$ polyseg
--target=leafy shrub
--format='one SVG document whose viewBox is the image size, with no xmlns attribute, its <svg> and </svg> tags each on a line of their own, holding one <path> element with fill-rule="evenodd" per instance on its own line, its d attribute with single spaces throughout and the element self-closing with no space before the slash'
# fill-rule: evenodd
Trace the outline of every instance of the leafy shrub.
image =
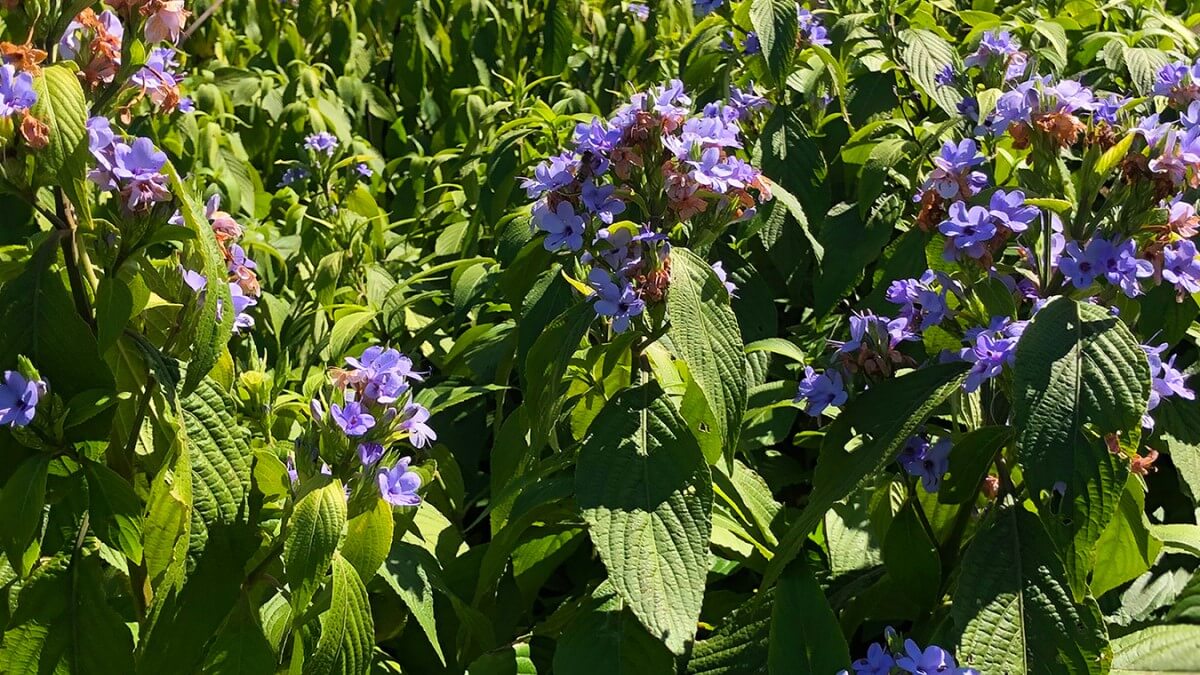
<svg viewBox="0 0 1200 675">
<path fill-rule="evenodd" d="M 0 671 L 273 673 L 1113 673 L 1198 671 L 1200 408 L 1196 395 L 1200 268 L 1195 200 L 1200 180 L 1200 20 L 1179 2 L 955 3 L 759 0 L 652 3 L 582 2 L 41 0 L 0 4 L 0 471 Z"/>
</svg>

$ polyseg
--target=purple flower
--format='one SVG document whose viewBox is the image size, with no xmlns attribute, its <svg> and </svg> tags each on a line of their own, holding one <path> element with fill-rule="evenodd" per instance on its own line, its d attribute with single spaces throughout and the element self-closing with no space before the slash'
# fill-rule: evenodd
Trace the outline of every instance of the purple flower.
<svg viewBox="0 0 1200 675">
<path fill-rule="evenodd" d="M 1102 271 L 1109 283 L 1119 286 L 1127 297 L 1135 297 L 1142 294 L 1138 279 L 1153 276 L 1154 271 L 1153 264 L 1149 261 L 1137 258 L 1137 245 L 1131 240 L 1125 240 L 1114 243 L 1101 239 L 1093 239 L 1088 246 L 1089 254 Z"/>
<path fill-rule="evenodd" d="M 430 412 L 423 406 L 414 402 L 410 398 L 403 408 L 399 417 L 399 428 L 409 434 L 409 441 L 415 448 L 422 448 L 437 440 L 437 434 L 427 423 L 430 417 Z"/>
<path fill-rule="evenodd" d="M 611 319 L 613 332 L 622 333 L 628 329 L 632 318 L 641 314 L 645 307 L 644 301 L 638 298 L 632 286 L 626 280 L 618 279 L 619 283 L 613 281 L 612 277 L 602 268 L 593 268 L 589 274 L 588 281 L 594 292 L 591 297 L 597 315 Z"/>
<path fill-rule="evenodd" d="M 702 152 L 699 160 L 688 160 L 687 163 L 694 168 L 689 175 L 699 184 L 708 188 L 714 192 L 723 193 L 728 191 L 730 184 L 730 180 L 735 178 L 735 170 L 736 164 L 726 160 L 737 159 L 732 157 L 722 158 L 720 149 L 716 147 L 709 147 Z"/>
<path fill-rule="evenodd" d="M 525 188 L 528 198 L 536 198 L 547 192 L 567 186 L 574 180 L 578 165 L 578 161 L 572 153 L 566 152 L 559 155 L 552 156 L 539 164 L 535 168 L 533 178 L 522 178 L 521 188 Z M 599 142 L 593 132 L 588 131 L 577 142 L 581 150 L 595 148 L 595 143 Z M 594 120 L 592 125 L 599 124 L 598 120 Z M 578 126 L 575 133 L 579 134 L 580 130 Z"/>
<path fill-rule="evenodd" d="M 1085 87 L 1076 80 L 1060 80 L 1057 84 L 1045 89 L 1043 93 L 1046 100 L 1046 108 L 1061 113 L 1072 113 L 1076 111 L 1090 111 L 1095 107 L 1096 103 L 1094 94 L 1089 88 Z"/>
<path fill-rule="evenodd" d="M 1167 97 L 1172 105 L 1181 109 L 1187 107 L 1191 102 L 1200 98 L 1200 89 L 1197 85 L 1197 81 L 1200 77 L 1200 63 L 1190 65 L 1185 62 L 1175 62 L 1164 66 L 1158 71 L 1153 88 L 1153 94 Z"/>
<path fill-rule="evenodd" d="M 797 5 L 798 33 L 800 45 L 812 45 L 827 46 L 832 43 L 827 36 L 827 31 L 820 19 L 807 10 Z"/>
<path fill-rule="evenodd" d="M 742 45 L 743 53 L 748 56 L 759 54 L 761 51 L 761 45 L 759 37 L 755 31 L 748 31 Z"/>
<path fill-rule="evenodd" d="M 894 280 L 887 290 L 885 296 L 888 301 L 901 306 L 900 316 L 906 319 L 909 325 L 916 326 L 918 330 L 923 330 L 940 323 L 950 314 L 947 302 L 946 282 L 942 283 L 943 288 L 935 291 L 932 284 L 939 278 L 932 270 L 928 270 L 918 279 Z"/>
<path fill-rule="evenodd" d="M 755 111 L 767 108 L 769 104 L 768 100 L 756 92 L 753 81 L 750 81 L 744 90 L 733 84 L 730 89 L 729 107 L 736 111 L 739 119 L 747 119 L 752 116 Z"/>
<path fill-rule="evenodd" d="M 693 9 L 694 13 L 697 18 L 706 16 L 720 8 L 724 4 L 724 0 L 693 0 Z"/>
<path fill-rule="evenodd" d="M 1090 245 L 1086 248 L 1081 248 L 1077 242 L 1072 241 L 1065 244 L 1062 255 L 1058 260 L 1058 267 L 1064 275 L 1076 288 L 1082 289 L 1090 287 L 1097 276 L 1101 274 L 1102 270 L 1097 263 L 1089 253 Z"/>
<path fill-rule="evenodd" d="M 0 386 L 0 426 L 6 425 L 11 428 L 28 426 L 35 418 L 36 408 L 41 397 L 45 395 L 47 387 L 43 380 L 29 380 L 17 371 L 5 371 Z"/>
<path fill-rule="evenodd" d="M 988 209 L 978 206 L 969 206 L 964 202 L 955 202 L 950 206 L 948 219 L 939 224 L 939 231 L 948 237 L 950 245 L 959 252 L 972 258 L 981 258 L 987 251 L 986 245 L 997 233 L 996 226 Z"/>
<path fill-rule="evenodd" d="M 638 20 L 644 22 L 649 19 L 650 9 L 647 5 L 639 3 L 630 3 L 626 9 Z"/>
<path fill-rule="evenodd" d="M 1200 293 L 1200 257 L 1197 253 L 1197 248 L 1193 240 L 1183 239 L 1171 243 L 1164 247 L 1163 254 L 1162 278 L 1175 285 L 1180 294 L 1188 293 L 1192 294 Z"/>
<path fill-rule="evenodd" d="M 938 157 L 933 160 L 935 167 L 927 178 L 920 191 L 922 193 L 933 188 L 943 200 L 966 199 L 977 193 L 986 183 L 986 176 L 982 173 L 970 169 L 983 163 L 985 158 L 978 152 L 978 147 L 973 139 L 965 139 L 958 144 L 948 141 L 944 144 Z M 920 201 L 920 194 L 913 200 Z"/>
<path fill-rule="evenodd" d="M 255 298 L 246 295 L 240 285 L 235 282 L 230 282 L 229 286 L 235 317 L 233 328 L 234 332 L 241 332 L 253 328 L 254 324 L 254 319 L 245 310 L 257 304 Z"/>
<path fill-rule="evenodd" d="M 652 110 L 666 117 L 680 117 L 689 113 L 692 100 L 687 93 L 681 80 L 673 79 L 666 83 L 652 88 L 649 94 Z M 719 4 L 725 0 L 719 0 Z"/>
<path fill-rule="evenodd" d="M 856 675 L 889 675 L 895 663 L 891 654 L 878 643 L 872 643 L 868 649 L 866 657 L 855 661 L 852 665 Z"/>
<path fill-rule="evenodd" d="M 1131 132 L 1144 138 L 1149 146 L 1154 147 L 1163 139 L 1172 128 L 1169 123 L 1160 123 L 1158 112 L 1141 119 L 1136 126 L 1131 129 Z"/>
<path fill-rule="evenodd" d="M 994 133 L 998 134 L 1004 132 L 1010 124 L 1030 122 L 1032 113 L 1038 105 L 1038 94 L 1036 88 L 1037 81 L 1029 80 L 1004 93 L 998 98 L 990 124 Z"/>
<path fill-rule="evenodd" d="M 131 211 L 147 208 L 154 202 L 171 200 L 166 177 L 160 171 L 166 162 L 166 155 L 154 147 L 153 143 L 149 138 L 139 137 L 130 146 L 119 142 L 116 147 L 116 165 L 113 173 L 122 184 L 121 193 L 126 196 L 126 207 Z"/>
<path fill-rule="evenodd" d="M 915 436 L 908 441 L 899 458 L 901 465 L 909 475 L 919 477 L 926 492 L 935 494 L 939 489 L 942 478 L 949 469 L 948 458 L 953 445 L 948 438 L 943 438 L 932 444 L 921 437 Z"/>
<path fill-rule="evenodd" d="M 837 353 L 842 354 L 854 353 L 865 347 L 873 347 L 881 351 L 895 349 L 901 342 L 916 339 L 916 335 L 910 330 L 909 321 L 905 316 L 894 319 L 878 316 L 869 311 L 862 313 L 854 313 L 849 317 L 850 331 L 850 339 L 844 342 L 831 341 L 832 345 L 838 346 Z"/>
<path fill-rule="evenodd" d="M 1200 143 L 1197 142 L 1199 129 L 1195 129 L 1182 136 L 1174 130 L 1166 132 L 1166 141 L 1159 156 L 1149 161 L 1149 168 L 1154 172 L 1167 174 L 1175 185 L 1181 184 L 1186 180 L 1188 168 L 1200 163 Z"/>
<path fill-rule="evenodd" d="M 828 370 L 818 375 L 811 366 L 805 366 L 805 377 L 800 381 L 794 402 L 808 401 L 805 407 L 806 414 L 814 417 L 819 415 L 827 408 L 831 406 L 837 407 L 842 405 L 849 399 L 841 375 L 837 370 Z"/>
<path fill-rule="evenodd" d="M 421 502 L 421 497 L 416 493 L 421 485 L 420 475 L 409 469 L 411 458 L 402 458 L 390 469 L 381 471 L 378 475 L 378 482 L 382 498 L 393 506 L 418 506 Z"/>
<path fill-rule="evenodd" d="M 581 197 L 584 206 L 592 213 L 598 216 L 601 221 L 607 224 L 612 224 L 615 215 L 622 213 L 625 209 L 625 204 L 618 198 L 613 196 L 616 186 L 610 185 L 596 186 L 592 180 L 588 179 L 583 183 Z"/>
<path fill-rule="evenodd" d="M 960 672 L 952 655 L 940 647 L 931 645 L 922 651 L 916 643 L 910 639 L 905 641 L 905 655 L 896 660 L 896 665 L 903 670 L 914 675 L 948 675 Z"/>
<path fill-rule="evenodd" d="M 964 66 L 968 68 L 974 67 L 985 68 L 995 60 L 1002 60 L 1006 61 L 1008 57 L 1019 52 L 1021 46 L 1012 37 L 1008 31 L 986 31 L 982 36 L 975 52 L 964 59 Z"/>
<path fill-rule="evenodd" d="M 361 463 L 365 467 L 370 467 L 379 461 L 382 457 L 385 451 L 384 447 L 380 443 L 360 443 L 358 446 L 358 452 Z"/>
<path fill-rule="evenodd" d="M 973 337 L 969 337 L 973 342 L 971 346 L 961 350 L 959 356 L 962 360 L 973 364 L 962 387 L 968 393 L 976 391 L 984 382 L 1000 375 L 1005 364 L 1011 365 L 1015 360 L 1017 337 L 1001 338 L 986 330 L 980 332 Z"/>
<path fill-rule="evenodd" d="M 74 60 L 82 46 L 82 41 L 85 31 L 89 40 L 94 37 L 95 31 L 87 28 L 77 20 L 71 20 L 58 43 L 60 59 Z M 104 10 L 96 16 L 108 38 L 113 39 L 118 47 L 123 40 L 124 28 L 116 14 L 108 10 Z M 113 61 L 115 65 L 120 65 L 120 56 L 118 53 Z"/>
<path fill-rule="evenodd" d="M 278 185 L 280 188 L 289 186 L 299 182 L 304 182 L 310 177 L 310 173 L 304 166 L 295 166 L 285 170 Z"/>
<path fill-rule="evenodd" d="M 722 261 L 717 261 L 711 265 L 714 272 L 728 293 L 732 297 L 736 297 L 737 286 L 728 280 L 728 273 L 724 270 Z"/>
<path fill-rule="evenodd" d="M 7 63 L 0 66 L 0 118 L 7 118 L 17 113 L 23 112 L 34 106 L 39 98 L 33 87 L 33 77 L 27 72 L 19 71 L 12 65 Z"/>
<path fill-rule="evenodd" d="M 935 75 L 934 80 L 937 85 L 944 86 L 954 86 L 956 79 L 956 73 L 952 64 L 945 64 Z"/>
<path fill-rule="evenodd" d="M 229 247 L 229 255 L 227 263 L 230 274 L 236 273 L 240 268 L 257 269 L 256 263 L 247 256 L 243 248 L 238 244 L 231 244 Z"/>
<path fill-rule="evenodd" d="M 1174 367 L 1175 354 L 1165 363 L 1162 359 L 1162 354 L 1170 348 L 1166 342 L 1154 347 L 1145 344 L 1140 347 L 1146 353 L 1149 365 L 1152 385 L 1149 397 L 1147 414 L 1143 418 L 1143 427 L 1153 429 L 1154 423 L 1148 412 L 1154 410 L 1164 398 L 1170 398 L 1176 396 L 1190 401 L 1195 400 L 1195 392 L 1186 386 L 1186 376 L 1179 370 Z"/>
<path fill-rule="evenodd" d="M 1114 94 L 1098 101 L 1093 114 L 1093 120 L 1100 122 L 1104 122 L 1112 126 L 1117 125 L 1118 121 L 1117 115 L 1120 110 L 1130 99 L 1116 94 Z"/>
<path fill-rule="evenodd" d="M 577 251 L 583 247 L 584 222 L 582 217 L 576 214 L 570 202 L 561 201 L 555 210 L 551 211 L 545 202 L 539 202 L 533 209 L 532 213 L 534 222 L 538 228 L 548 234 L 543 243 L 546 250 L 553 251 L 565 248 L 571 251 Z"/>
<path fill-rule="evenodd" d="M 372 177 L 374 172 L 367 164 L 363 163 L 358 163 L 355 168 L 356 172 L 361 176 L 367 178 Z"/>
<path fill-rule="evenodd" d="M 177 71 L 179 65 L 176 48 L 168 46 L 152 49 L 147 57 L 145 65 L 130 77 L 131 82 L 143 90 L 156 105 L 161 105 L 173 95 L 178 96 L 179 77 Z"/>
<path fill-rule="evenodd" d="M 304 148 L 311 151 L 325 154 L 332 157 L 339 144 L 337 137 L 330 133 L 322 131 L 307 136 L 304 141 Z"/>
<path fill-rule="evenodd" d="M 201 293 L 205 288 L 207 284 L 207 280 L 205 276 L 195 271 L 184 268 L 181 268 L 181 275 L 184 282 L 194 293 Z"/>
<path fill-rule="evenodd" d="M 361 386 L 362 395 L 365 400 L 378 402 L 386 404 L 394 402 L 408 390 L 410 380 L 421 381 L 423 377 L 422 373 L 414 371 L 411 359 L 397 350 L 376 345 L 367 348 L 359 358 L 348 357 L 344 360 L 350 367 L 350 381 Z"/>
<path fill-rule="evenodd" d="M 332 403 L 330 407 L 331 415 L 336 423 L 348 437 L 363 436 L 375 425 L 375 420 L 358 401 L 351 400 L 347 402 L 344 408 Z"/>
<path fill-rule="evenodd" d="M 988 208 L 992 221 L 998 225 L 1006 228 L 1010 231 L 1018 234 L 1027 230 L 1029 225 L 1040 215 L 1040 211 L 1035 207 L 1027 205 L 1025 195 L 1020 189 L 1009 192 L 998 190 L 991 195 Z"/>
</svg>

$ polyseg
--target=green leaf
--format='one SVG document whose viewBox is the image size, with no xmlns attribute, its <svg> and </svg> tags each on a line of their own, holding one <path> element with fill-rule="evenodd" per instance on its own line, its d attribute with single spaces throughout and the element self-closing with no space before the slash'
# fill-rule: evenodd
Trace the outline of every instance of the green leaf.
<svg viewBox="0 0 1200 675">
<path fill-rule="evenodd" d="M 1127 480 L 1115 515 L 1097 541 L 1096 550 L 1097 564 L 1089 587 L 1096 598 L 1145 573 L 1157 559 L 1164 543 L 1152 534 L 1150 523 L 1145 513 L 1145 493 L 1142 480 L 1132 474 Z"/>
<path fill-rule="evenodd" d="M 532 417 L 530 446 L 535 449 L 543 447 L 552 430 L 562 406 L 562 394 L 566 391 L 563 379 L 567 371 L 567 366 L 596 315 L 589 303 L 581 301 L 550 322 L 532 345 L 527 356 L 524 366 L 526 402 L 531 409 L 537 410 L 538 414 Z"/>
<path fill-rule="evenodd" d="M 1150 627 L 1114 640 L 1112 644 L 1113 656 L 1111 675 L 1154 675 L 1160 673 L 1200 673 L 1200 650 L 1196 649 L 1200 642 L 1200 625 L 1164 625 Z"/>
<path fill-rule="evenodd" d="M 772 604 L 769 647 L 769 674 L 774 675 L 822 675 L 848 668 L 851 661 L 847 644 L 837 619 L 823 591 L 804 562 L 799 559 L 790 564 L 783 572 L 776 587 Z"/>
<path fill-rule="evenodd" d="M 790 71 L 793 57 L 796 51 L 798 32 L 798 20 L 795 3 L 785 0 L 752 0 L 750 7 L 750 21 L 759 38 L 762 51 L 767 63 L 769 73 L 777 85 L 785 82 Z"/>
<path fill-rule="evenodd" d="M 230 615 L 209 650 L 201 671 L 207 675 L 256 675 L 275 671 L 277 661 L 276 655 L 265 635 L 257 613 L 249 604 L 248 599 L 244 597 Z"/>
<path fill-rule="evenodd" d="M 921 507 L 910 498 L 893 518 L 885 536 L 882 551 L 883 560 L 889 574 L 899 591 L 918 606 L 925 609 L 932 608 L 939 599 L 942 572 L 939 553 L 932 534 L 922 522 L 915 509 Z"/>
<path fill-rule="evenodd" d="M 19 465 L 0 493 L 0 542 L 8 556 L 13 568 L 26 575 L 29 571 L 24 564 L 25 552 L 38 533 L 42 523 L 48 471 L 51 457 L 39 454 L 28 458 Z"/>
<path fill-rule="evenodd" d="M 438 564 L 427 551 L 416 545 L 397 540 L 392 546 L 381 572 L 383 579 L 401 599 L 421 628 L 441 662 L 445 665 L 446 661 L 437 634 L 437 625 L 434 612 L 434 586 L 429 577 L 430 570 L 438 568 Z"/>
<path fill-rule="evenodd" d="M 952 119 L 959 115 L 957 105 L 961 100 L 961 96 L 954 87 L 940 85 L 936 79 L 937 74 L 947 65 L 956 67 L 958 59 L 954 48 L 944 39 L 932 31 L 923 29 L 906 29 L 901 31 L 899 36 L 904 45 L 900 56 L 905 69 L 919 87 L 943 109 Z"/>
<path fill-rule="evenodd" d="M 827 431 L 813 479 L 814 487 L 806 507 L 788 529 L 765 572 L 763 584 L 768 587 L 797 553 L 829 508 L 852 492 L 863 479 L 894 459 L 900 448 L 936 408 L 961 386 L 967 368 L 962 364 L 938 364 L 875 385 L 849 403 Z M 861 446 L 851 447 L 850 442 L 856 431 L 866 437 Z"/>
<path fill-rule="evenodd" d="M 317 588 L 324 580 L 339 543 L 346 520 L 346 503 L 341 481 L 334 480 L 309 492 L 297 503 L 289 520 L 283 554 L 285 578 L 292 592 L 291 604 L 295 612 L 302 612 L 307 606 Z"/>
<path fill-rule="evenodd" d="M 709 265 L 689 250 L 675 247 L 671 253 L 671 289 L 668 301 L 669 335 L 674 352 L 688 365 L 689 373 L 703 394 L 719 426 L 715 433 L 723 440 L 727 462 L 731 460 L 736 449 L 747 398 L 746 362 L 740 329 L 728 301 L 728 293 Z"/>
<path fill-rule="evenodd" d="M 688 675 L 758 675 L 768 672 L 769 649 L 775 588 L 769 588 L 753 595 L 749 600 L 735 608 L 707 639 L 698 642 L 692 652 L 687 668 Z"/>
<path fill-rule="evenodd" d="M 366 584 L 376 575 L 387 556 L 392 544 L 394 525 L 392 506 L 382 499 L 374 498 L 369 509 L 350 517 L 347 523 L 347 534 L 340 550 L 341 554 L 358 572 Z"/>
<path fill-rule="evenodd" d="M 468 666 L 467 675 L 537 675 L 537 668 L 531 657 L 531 649 L 528 642 L 517 642 L 482 655 Z"/>
<path fill-rule="evenodd" d="M 1200 506 L 1200 407 L 1191 402 L 1172 397 L 1163 400 L 1157 408 L 1151 413 L 1155 420 L 1155 438 L 1150 445 L 1166 450 L 1178 472 L 1182 492 L 1191 499 L 1193 506 Z"/>
<path fill-rule="evenodd" d="M 963 558 L 959 584 L 951 608 L 951 618 L 962 632 L 958 653 L 959 664 L 1013 675 L 1105 673 L 1110 658 L 1105 627 L 1097 604 L 1090 598 L 1078 605 L 1073 602 L 1063 566 L 1039 518 L 1017 505 L 1004 508 L 977 534 Z"/>
<path fill-rule="evenodd" d="M 761 339 L 746 345 L 744 350 L 747 354 L 759 352 L 767 352 L 782 356 L 802 365 L 808 361 L 804 351 L 794 343 L 784 338 L 775 337 Z"/>
<path fill-rule="evenodd" d="M 348 348 L 354 344 L 356 340 L 360 339 L 360 334 L 363 328 L 368 325 L 375 317 L 375 312 L 370 310 L 362 310 L 347 314 L 338 319 L 330 332 L 329 343 L 329 353 L 332 358 L 337 359 L 345 355 Z"/>
<path fill-rule="evenodd" d="M 589 533 L 615 588 L 641 623 L 676 655 L 685 652 L 695 633 L 703 598 L 708 566 L 708 548 L 713 495 L 709 469 L 697 442 L 656 382 L 625 390 L 609 401 L 594 422 L 580 452 L 576 473 L 577 502 L 589 527 Z"/>
<path fill-rule="evenodd" d="M 571 15 L 572 9 L 569 5 L 570 0 L 549 0 L 544 16 L 544 22 L 542 34 L 542 72 L 548 75 L 562 72 L 566 67 L 575 33 Z"/>
<path fill-rule="evenodd" d="M 1130 75 L 1130 81 L 1138 95 L 1145 96 L 1151 96 L 1159 69 L 1171 62 L 1170 56 L 1161 50 L 1151 47 L 1124 47 L 1124 60 Z"/>
<path fill-rule="evenodd" d="M 605 581 L 593 593 L 591 600 L 599 605 L 591 607 L 573 620 L 559 637 L 553 660 L 554 672 L 566 675 L 581 675 L 593 673 L 600 675 L 630 675 L 644 673 L 669 673 L 675 670 L 673 657 L 658 640 L 649 635 L 613 588 L 610 582 Z"/>
<path fill-rule="evenodd" d="M 49 144 L 37 152 L 36 169 L 43 182 L 57 185 L 82 177 L 87 165 L 79 160 L 77 152 L 86 139 L 87 103 L 77 75 L 70 69 L 61 65 L 52 65 L 41 70 L 41 74 L 35 77 L 34 87 L 39 99 L 29 112 L 37 119 L 47 124 L 49 131 Z"/>
<path fill-rule="evenodd" d="M 192 515 L 192 474 L 187 444 L 178 435 L 152 484 L 143 531 L 143 550 L 148 579 L 156 597 L 166 596 L 166 588 L 181 586 L 190 542 Z"/>
<path fill-rule="evenodd" d="M 173 193 L 180 202 L 179 207 L 185 226 L 197 236 L 193 246 L 194 258 L 200 263 L 197 271 L 207 279 L 204 298 L 190 336 L 193 348 L 182 392 L 186 395 L 195 389 L 216 364 L 231 335 L 235 313 L 231 311 L 219 312 L 219 308 L 232 308 L 231 294 L 226 281 L 228 274 L 223 254 L 202 206 L 183 182 L 169 161 L 162 169 L 169 179 Z"/>
<path fill-rule="evenodd" d="M 1009 426 L 990 426 L 971 431 L 955 442 L 949 460 L 949 475 L 943 482 L 938 494 L 938 501 L 947 504 L 965 504 L 978 494 L 978 489 L 997 453 L 1011 442 L 1015 433 Z"/>
<path fill-rule="evenodd" d="M 1039 509 L 1049 533 L 1061 550 L 1075 600 L 1082 600 L 1086 592 L 1086 580 L 1095 562 L 1095 545 L 1114 513 L 1124 488 L 1127 463 L 1109 453 L 1101 436 L 1111 433 L 1138 434 L 1150 391 L 1147 358 L 1124 323 L 1099 306 L 1058 297 L 1037 314 L 1018 343 L 1014 372 L 1014 425 L 1019 431 L 1019 458 L 1031 495 L 1050 494 L 1059 480 L 1067 485 L 1057 513 L 1048 499 Z"/>
<path fill-rule="evenodd" d="M 191 549 L 195 551 L 203 547 L 208 527 L 218 523 L 232 523 L 246 518 L 246 504 L 250 489 L 252 456 L 245 440 L 247 433 L 237 422 L 234 414 L 236 404 L 217 382 L 210 378 L 204 378 L 193 392 L 180 400 L 180 404 L 192 470 L 192 498 L 193 516 Z"/>
<path fill-rule="evenodd" d="M 100 282 L 96 294 L 97 341 L 99 349 L 102 353 L 114 346 L 132 316 L 133 308 L 133 297 L 128 286 L 120 278 L 104 277 Z"/>
<path fill-rule="evenodd" d="M 332 594 L 330 608 L 320 615 L 321 633 L 314 653 L 305 660 L 303 674 L 308 675 L 356 675 L 369 673 L 374 645 L 374 626 L 367 591 L 359 575 L 350 564 L 339 555 L 332 558 L 333 566 Z M 330 485 L 337 486 L 340 493 L 340 484 L 335 482 Z"/>
<path fill-rule="evenodd" d="M 142 559 L 142 532 L 143 514 L 141 502 L 131 485 L 105 465 L 85 459 L 83 465 L 89 488 L 89 504 L 92 529 L 100 540 L 123 552 L 136 564 L 140 564 Z"/>
</svg>

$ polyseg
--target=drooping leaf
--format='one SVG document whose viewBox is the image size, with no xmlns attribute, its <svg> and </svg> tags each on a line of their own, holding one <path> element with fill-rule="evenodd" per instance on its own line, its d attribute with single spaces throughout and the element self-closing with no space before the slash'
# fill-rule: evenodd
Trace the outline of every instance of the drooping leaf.
<svg viewBox="0 0 1200 675">
<path fill-rule="evenodd" d="M 213 675 L 252 675 L 273 671 L 277 660 L 273 649 L 266 637 L 256 612 L 244 598 L 230 615 L 208 651 L 202 672 Z"/>
<path fill-rule="evenodd" d="M 20 570 L 22 574 L 28 573 L 24 561 L 26 549 L 38 534 L 42 523 L 50 456 L 40 454 L 28 458 L 19 465 L 0 493 L 0 541 L 14 569 Z"/>
<path fill-rule="evenodd" d="M 949 475 L 943 482 L 938 492 L 938 501 L 948 504 L 965 504 L 976 495 L 982 481 L 998 452 L 1013 440 L 1014 432 L 1009 426 L 990 426 L 971 431 L 955 442 L 949 460 Z"/>
<path fill-rule="evenodd" d="M 296 505 L 288 523 L 283 555 L 285 577 L 292 592 L 292 605 L 296 612 L 303 611 L 317 588 L 324 580 L 341 538 L 347 515 L 345 496 L 340 481 L 333 480 L 308 492 Z"/>
<path fill-rule="evenodd" d="M 382 499 L 376 498 L 371 503 L 370 507 L 349 518 L 347 522 L 347 534 L 340 550 L 341 555 L 358 571 L 364 583 L 368 583 L 375 575 L 387 557 L 392 544 L 394 529 L 392 506 Z"/>
<path fill-rule="evenodd" d="M 1018 430 L 1019 460 L 1032 495 L 1051 495 L 1057 482 L 1067 486 L 1057 510 L 1049 497 L 1039 508 L 1048 531 L 1063 553 L 1068 577 L 1076 601 L 1085 597 L 1087 577 L 1095 562 L 1095 545 L 1113 515 L 1124 489 L 1127 463 L 1111 455 L 1102 436 L 1109 433 L 1138 434 L 1149 394 L 1149 371 L 1146 357 L 1125 325 L 1102 307 L 1059 297 L 1038 313 L 1019 341 L 1014 370 L 1014 423 Z"/>
<path fill-rule="evenodd" d="M 1111 657 L 1105 627 L 1097 603 L 1090 598 L 1076 605 L 1054 546 L 1039 518 L 1017 505 L 1003 508 L 973 540 L 962 560 L 961 579 L 969 582 L 958 584 L 950 613 L 961 634 L 958 656 L 960 665 L 1020 675 L 1046 673 L 1103 673 Z"/>
<path fill-rule="evenodd" d="M 771 619 L 768 663 L 770 675 L 817 675 L 836 672 L 849 667 L 851 661 L 847 644 L 837 619 L 823 591 L 805 562 L 797 560 L 792 562 L 783 572 L 774 590 Z"/>
<path fill-rule="evenodd" d="M 1113 656 L 1111 675 L 1155 675 L 1161 673 L 1200 673 L 1200 651 L 1196 648 L 1200 643 L 1200 626 L 1177 624 L 1149 627 L 1114 640 L 1112 644 Z"/>
<path fill-rule="evenodd" d="M 434 587 L 429 577 L 430 567 L 436 567 L 437 563 L 428 552 L 418 546 L 398 540 L 393 544 L 381 571 L 384 580 L 401 599 L 420 627 L 440 660 L 445 664 L 445 657 L 438 638 L 434 609 Z"/>
<path fill-rule="evenodd" d="M 142 558 L 142 532 L 143 514 L 141 502 L 131 485 L 105 465 L 86 460 L 83 464 L 88 483 L 89 504 L 91 517 L 91 526 L 101 540 L 126 554 L 135 563 L 140 563 Z"/>
<path fill-rule="evenodd" d="M 366 589 L 359 575 L 351 565 L 339 555 L 334 555 L 332 561 L 333 574 L 330 607 L 320 615 L 321 632 L 314 653 L 304 661 L 304 675 L 364 675 L 370 670 L 374 641 L 374 625 Z"/>
<path fill-rule="evenodd" d="M 683 653 L 694 637 L 703 598 L 708 565 L 708 547 L 713 494 L 709 470 L 697 442 L 656 382 L 621 391 L 602 409 L 581 449 L 576 472 L 577 501 L 589 528 L 589 533 L 616 591 L 646 628 L 675 654 Z"/>
</svg>

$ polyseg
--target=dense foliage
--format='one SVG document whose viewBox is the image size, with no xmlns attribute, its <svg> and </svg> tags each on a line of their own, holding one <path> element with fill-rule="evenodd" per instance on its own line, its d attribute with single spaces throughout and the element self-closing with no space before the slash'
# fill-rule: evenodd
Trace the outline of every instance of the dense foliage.
<svg viewBox="0 0 1200 675">
<path fill-rule="evenodd" d="M 697 0 L 645 4 L 612 0 L 0 0 L 0 591 L 0 673 L 855 673 L 1200 673 L 1200 253 L 1200 45 L 1192 6 L 1171 0 L 1028 2 Z"/>
</svg>

